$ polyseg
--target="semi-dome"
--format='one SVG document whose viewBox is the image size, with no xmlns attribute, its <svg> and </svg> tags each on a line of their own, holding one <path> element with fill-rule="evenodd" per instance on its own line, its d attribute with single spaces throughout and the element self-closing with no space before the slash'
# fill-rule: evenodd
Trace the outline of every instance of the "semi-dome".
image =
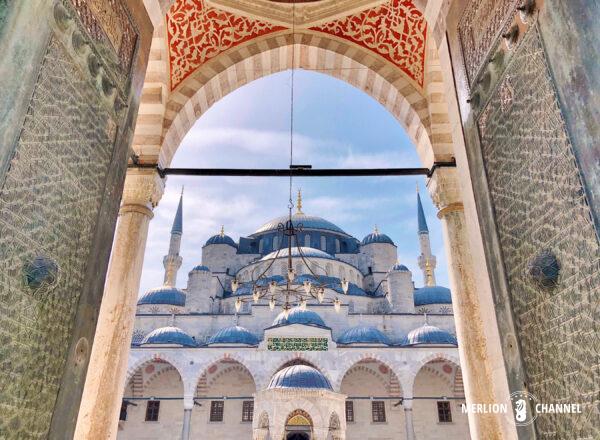
<svg viewBox="0 0 600 440">
<path fill-rule="evenodd" d="M 203 265 L 197 265 L 191 270 L 194 271 L 205 271 L 209 272 L 210 270 L 207 266 Z"/>
<path fill-rule="evenodd" d="M 300 257 L 300 251 L 305 258 L 317 258 L 334 259 L 333 256 L 321 250 L 309 247 L 300 247 L 300 250 L 296 247 L 292 247 L 291 257 Z M 279 258 L 287 257 L 289 253 L 289 248 L 284 248 L 279 250 L 279 253 L 276 251 L 270 253 L 261 258 L 261 261 L 266 260 L 272 259 L 276 257 Z"/>
<path fill-rule="evenodd" d="M 185 306 L 186 294 L 181 290 L 175 287 L 169 286 L 160 286 L 162 287 L 155 288 L 148 291 L 138 300 L 138 305 L 162 305 Z"/>
<path fill-rule="evenodd" d="M 363 245 L 373 244 L 377 243 L 384 244 L 389 244 L 394 245 L 394 243 L 388 235 L 381 233 L 376 229 L 373 232 L 364 237 L 361 243 Z"/>
<path fill-rule="evenodd" d="M 240 326 L 230 326 L 232 327 L 227 327 L 220 330 L 208 340 L 208 345 L 215 344 L 235 344 L 258 345 L 258 338 L 245 328 Z"/>
<path fill-rule="evenodd" d="M 358 327 L 353 327 L 347 330 L 341 335 L 337 341 L 338 344 L 353 344 L 357 343 L 370 344 L 378 344 L 391 345 L 388 337 L 375 327 L 369 326 L 356 326 Z"/>
<path fill-rule="evenodd" d="M 421 288 L 416 289 L 414 293 L 414 306 L 421 306 L 433 304 L 452 304 L 451 296 L 451 292 L 448 288 L 440 286 L 426 286 Z"/>
<path fill-rule="evenodd" d="M 209 245 L 224 244 L 232 246 L 237 248 L 237 246 L 234 240 L 230 237 L 222 232 L 222 233 L 215 235 L 211 237 L 206 241 L 205 246 Z"/>
<path fill-rule="evenodd" d="M 304 310 L 298 307 L 290 309 L 287 317 L 285 316 L 285 312 L 281 312 L 276 318 L 273 323 L 273 326 L 278 326 L 296 324 L 313 325 L 315 326 L 326 327 L 326 326 L 322 318 L 316 313 L 310 310 Z"/>
<path fill-rule="evenodd" d="M 156 329 L 145 336 L 140 345 L 151 344 L 159 344 L 180 345 L 186 347 L 194 347 L 197 345 L 194 339 L 181 329 L 177 327 L 170 326 Z"/>
<path fill-rule="evenodd" d="M 397 263 L 392 266 L 391 271 L 409 272 L 407 271 L 409 271 L 408 267 L 402 264 L 398 263 Z"/>
<path fill-rule="evenodd" d="M 415 329 L 408 333 L 405 343 L 405 345 L 437 344 L 446 344 L 457 345 L 456 337 L 450 333 L 437 327 L 427 324 Z"/>
<path fill-rule="evenodd" d="M 286 388 L 323 389 L 332 390 L 332 387 L 329 381 L 321 372 L 314 368 L 306 365 L 294 365 L 285 368 L 277 372 L 272 378 L 268 387 L 269 389 Z"/>
<path fill-rule="evenodd" d="M 349 235 L 336 225 L 321 217 L 308 215 L 301 213 L 296 213 L 292 215 L 292 222 L 295 227 L 301 225 L 304 231 L 305 230 L 313 229 L 330 231 L 346 235 Z M 253 235 L 262 234 L 273 231 L 277 231 L 280 224 L 285 224 L 289 219 L 289 215 L 278 217 L 269 221 L 256 230 Z"/>
</svg>

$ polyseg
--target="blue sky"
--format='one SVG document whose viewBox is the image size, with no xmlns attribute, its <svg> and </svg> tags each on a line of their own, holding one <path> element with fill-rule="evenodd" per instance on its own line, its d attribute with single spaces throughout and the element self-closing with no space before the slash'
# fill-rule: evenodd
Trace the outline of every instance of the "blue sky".
<svg viewBox="0 0 600 440">
<path fill-rule="evenodd" d="M 372 167 L 421 167 L 418 156 L 403 128 L 387 110 L 368 95 L 341 81 L 320 73 L 299 70 L 295 72 L 294 90 L 294 163 L 325 167 L 367 168 Z M 287 212 L 289 182 L 287 178 L 201 177 L 170 176 L 167 181 L 164 195 L 151 221 L 140 291 L 162 285 L 163 277 L 162 259 L 168 249 L 169 233 L 181 189 L 184 185 L 184 230 L 181 253 L 184 262 L 178 276 L 178 287 L 185 288 L 188 274 L 193 266 L 201 263 L 201 249 L 206 240 L 224 225 L 226 233 L 236 239 L 249 235 L 270 219 Z M 262 78 L 240 88 L 213 105 L 195 124 L 185 137 L 173 160 L 172 167 L 242 167 L 287 168 L 289 164 L 291 73 L 287 71 Z M 430 231 L 433 252 L 438 258 L 437 283 L 448 286 L 446 263 L 440 223 L 424 185 L 424 177 L 330 177 L 326 178 L 295 178 L 293 184 L 294 193 L 300 187 L 303 193 L 303 212 L 321 216 L 335 223 L 348 233 L 360 239 L 372 231 L 375 225 L 391 237 L 398 247 L 399 261 L 410 268 L 417 287 L 424 283 L 417 265 L 418 248 L 415 185 L 419 184 Z"/>
</svg>

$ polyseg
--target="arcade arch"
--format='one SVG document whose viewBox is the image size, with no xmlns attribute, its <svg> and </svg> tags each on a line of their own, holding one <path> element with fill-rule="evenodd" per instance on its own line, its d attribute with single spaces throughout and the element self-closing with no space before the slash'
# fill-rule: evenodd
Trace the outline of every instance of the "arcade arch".
<svg viewBox="0 0 600 440">
<path fill-rule="evenodd" d="M 293 36 L 287 31 L 252 39 L 219 54 L 200 67 L 172 90 L 165 39 L 165 24 L 157 27 L 133 142 L 133 149 L 141 163 L 168 166 L 184 134 L 202 113 L 221 97 L 256 77 L 288 68 L 306 68 L 326 71 L 368 93 L 392 111 L 412 139 L 423 164 L 429 166 L 436 160 L 447 160 L 456 155 L 453 144 L 460 135 L 454 134 L 449 121 L 457 121 L 458 110 L 455 103 L 452 112 L 448 112 L 448 102 L 454 102 L 455 96 L 445 92 L 453 87 L 451 78 L 444 78 L 442 64 L 448 61 L 447 47 L 442 44 L 444 8 L 430 6 L 428 1 L 424 16 L 429 20 L 432 37 L 427 39 L 422 87 L 416 87 L 396 66 L 356 44 L 334 37 L 300 29 Z M 428 184 L 444 223 L 446 246 L 448 250 L 456 317 L 465 322 L 456 324 L 459 342 L 467 337 L 476 350 L 468 356 L 464 355 L 467 345 L 459 345 L 466 380 L 476 383 L 472 400 L 493 400 L 496 388 L 503 395 L 508 395 L 505 381 L 493 388 L 489 382 L 492 372 L 505 368 L 502 364 L 490 365 L 490 360 L 502 362 L 498 355 L 489 356 L 487 338 L 493 340 L 495 353 L 501 353 L 496 327 L 485 331 L 480 319 L 470 319 L 474 313 L 479 317 L 482 288 L 488 319 L 494 316 L 484 259 L 479 259 L 476 274 L 472 255 L 483 255 L 466 157 L 461 151 L 459 170 L 439 169 Z M 124 364 L 129 340 L 116 333 L 117 328 L 131 330 L 128 315 L 116 324 L 109 317 L 115 314 L 111 309 L 123 307 L 131 309 L 132 297 L 123 304 L 123 291 L 133 297 L 137 292 L 148 224 L 154 207 L 161 198 L 164 182 L 154 170 L 133 168 L 128 172 L 122 202 L 125 207 L 115 237 L 117 244 L 109 271 L 104 299 L 106 311 L 101 312 L 96 339 L 122 342 L 93 350 L 90 370 L 92 375 L 101 375 L 106 360 L 115 356 L 119 358 L 115 381 L 118 385 L 125 374 Z M 469 197 L 470 232 L 476 236 L 477 253 L 470 253 L 472 244 L 467 234 L 467 224 L 463 210 L 463 193 Z M 83 399 L 92 402 L 82 413 L 88 415 L 95 402 L 104 399 L 97 390 L 87 391 Z M 483 278 L 486 284 L 478 287 L 479 295 L 475 295 L 475 281 Z M 499 433 L 498 423 L 493 422 L 488 432 Z M 115 408 L 117 399 L 105 397 L 106 401 L 112 401 Z M 458 173 L 466 177 L 465 182 L 459 182 Z M 486 374 L 478 374 L 482 367 Z"/>
</svg>

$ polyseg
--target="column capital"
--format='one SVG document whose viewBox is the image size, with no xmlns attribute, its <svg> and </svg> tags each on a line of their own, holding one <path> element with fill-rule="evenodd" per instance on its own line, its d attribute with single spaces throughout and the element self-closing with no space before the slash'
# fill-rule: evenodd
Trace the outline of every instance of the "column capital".
<svg viewBox="0 0 600 440">
<path fill-rule="evenodd" d="M 192 410 L 194 406 L 194 397 L 192 396 L 185 396 L 184 394 L 183 403 L 184 410 Z"/>
<path fill-rule="evenodd" d="M 446 214 L 450 212 L 463 210 L 463 206 L 458 177 L 458 173 L 456 168 L 437 168 L 432 177 L 427 181 L 427 186 L 433 201 L 439 211 L 437 216 L 441 218 Z"/>
<path fill-rule="evenodd" d="M 164 188 L 164 181 L 154 169 L 142 169 L 130 168 L 127 172 L 122 199 L 122 206 L 139 205 L 151 209 L 155 207 L 158 203 L 163 194 Z"/>
</svg>

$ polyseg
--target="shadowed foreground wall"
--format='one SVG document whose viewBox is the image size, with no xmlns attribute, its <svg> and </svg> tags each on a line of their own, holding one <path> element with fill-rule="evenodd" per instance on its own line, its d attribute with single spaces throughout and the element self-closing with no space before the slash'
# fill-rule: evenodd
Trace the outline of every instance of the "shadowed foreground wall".
<svg viewBox="0 0 600 440">
<path fill-rule="evenodd" d="M 0 409 L 0 437 L 8 439 L 41 438 L 71 438 L 92 343 L 126 165 L 126 159 L 145 69 L 151 26 L 141 2 L 111 0 L 109 12 L 99 2 L 74 0 L 54 1 L 29 0 L 12 2 L 0 1 L 0 74 L 3 79 L 0 106 Z"/>
<path fill-rule="evenodd" d="M 600 151 L 592 139 L 597 126 L 589 123 L 597 112 L 594 95 L 598 94 L 597 81 L 591 73 L 598 64 L 598 40 L 590 37 L 598 26 L 587 19 L 597 13 L 592 2 L 528 2 L 536 5 L 531 15 L 516 9 L 522 2 L 507 0 L 495 2 L 470 0 L 455 3 L 449 17 L 448 34 L 475 192 L 495 294 L 496 308 L 511 391 L 528 390 L 542 403 L 581 403 L 583 414 L 540 414 L 533 428 L 519 428 L 520 438 L 579 439 L 597 438 L 600 434 L 600 417 L 598 413 L 600 341 L 598 334 L 600 291 L 600 251 L 596 219 L 599 170 Z"/>
</svg>

